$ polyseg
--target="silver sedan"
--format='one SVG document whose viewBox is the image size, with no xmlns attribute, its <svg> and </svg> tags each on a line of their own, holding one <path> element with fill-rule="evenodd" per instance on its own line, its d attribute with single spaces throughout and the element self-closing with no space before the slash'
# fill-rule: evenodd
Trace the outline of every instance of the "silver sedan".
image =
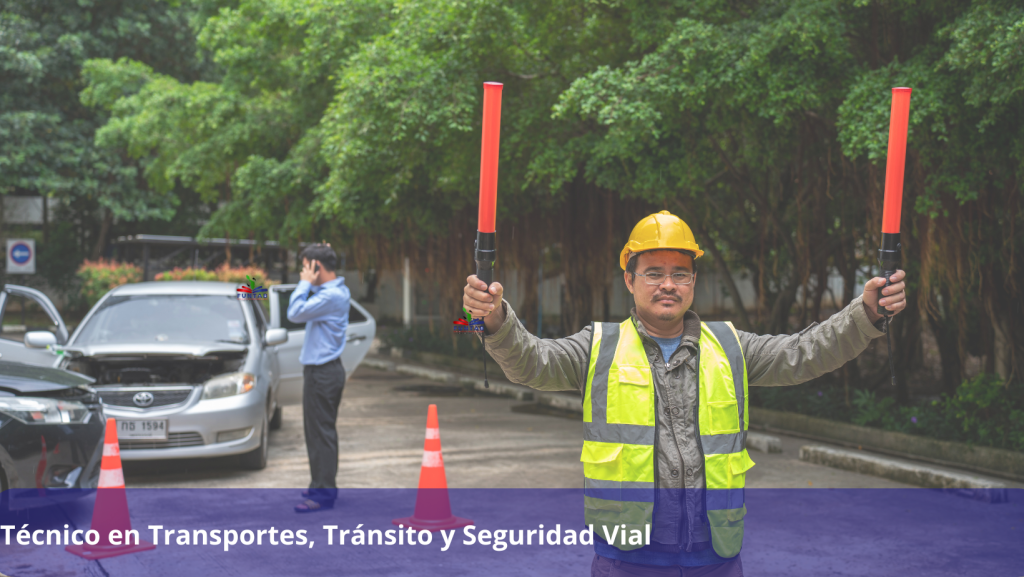
<svg viewBox="0 0 1024 577">
<path fill-rule="evenodd" d="M 235 284 L 208 282 L 148 282 L 121 286 L 109 292 L 93 307 L 69 339 L 62 336 L 63 323 L 52 304 L 36 291 L 21 290 L 19 294 L 33 297 L 54 321 L 53 330 L 26 332 L 22 343 L 0 341 L 0 352 L 6 360 L 61 366 L 93 377 L 106 415 L 117 420 L 122 460 L 163 459 L 239 455 L 242 467 L 262 470 L 266 465 L 270 430 L 281 426 L 281 405 L 300 402 L 302 381 L 298 357 L 304 337 L 304 327 L 289 325 L 284 314 L 293 285 L 272 287 L 265 300 L 242 295 Z M 366 354 L 375 332 L 375 320 L 353 301 L 346 345 L 341 358 L 350 375 Z M 8 285 L 0 299 L 22 289 Z M 5 304 L 0 300 L 0 315 Z"/>
</svg>

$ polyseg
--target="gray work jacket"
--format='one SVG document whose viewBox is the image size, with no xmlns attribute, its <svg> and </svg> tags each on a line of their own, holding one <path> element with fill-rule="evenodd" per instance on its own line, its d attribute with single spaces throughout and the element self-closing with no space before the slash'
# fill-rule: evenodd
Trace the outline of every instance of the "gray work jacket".
<svg viewBox="0 0 1024 577">
<path fill-rule="evenodd" d="M 700 550 L 709 547 L 710 537 L 704 519 L 702 491 L 705 485 L 703 457 L 698 446 L 695 413 L 697 408 L 700 319 L 692 310 L 685 313 L 681 344 L 668 359 L 662 359 L 662 351 L 636 316 L 634 308 L 632 314 L 651 366 L 659 411 L 656 421 L 656 479 L 658 488 L 651 539 L 667 550 Z M 759 335 L 737 330 L 745 359 L 749 386 L 797 385 L 835 370 L 865 350 L 871 340 L 885 334 L 871 323 L 858 296 L 845 308 L 822 323 L 815 323 L 795 335 Z M 526 331 L 507 302 L 502 302 L 507 317 L 498 331 L 484 338 L 486 348 L 511 381 L 541 390 L 552 391 L 576 390 L 582 394 L 588 371 L 592 326 L 562 339 L 541 339 Z"/>
</svg>

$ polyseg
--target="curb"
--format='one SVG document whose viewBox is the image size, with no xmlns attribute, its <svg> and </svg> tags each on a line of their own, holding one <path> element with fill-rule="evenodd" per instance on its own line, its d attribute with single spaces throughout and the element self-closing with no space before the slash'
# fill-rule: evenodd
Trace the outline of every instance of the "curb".
<svg viewBox="0 0 1024 577">
<path fill-rule="evenodd" d="M 898 459 L 865 453 L 861 451 L 827 447 L 819 445 L 805 445 L 800 448 L 799 458 L 803 461 L 885 478 L 915 486 L 942 489 L 968 498 L 995 503 L 1008 501 L 1008 490 L 1005 484 L 985 478 Z M 582 415 L 583 409 L 579 397 L 572 393 L 542 392 L 504 380 L 488 379 L 490 387 L 485 387 L 482 379 L 408 363 L 397 363 L 387 359 L 365 357 L 361 363 L 376 369 L 412 375 L 443 383 L 456 384 L 474 391 L 530 402 Z M 779 437 L 748 430 L 746 448 L 766 453 L 782 453 L 782 445 Z M 790 414 L 760 409 L 758 417 Z M 763 428 L 770 430 L 775 427 L 758 423 Z M 779 432 L 794 434 L 794 432 L 780 429 Z"/>
<path fill-rule="evenodd" d="M 745 445 L 746 449 L 753 449 L 765 453 L 783 453 L 781 439 L 774 436 L 748 430 Z"/>
<path fill-rule="evenodd" d="M 754 407 L 750 407 L 750 422 L 752 427 L 764 431 L 797 436 L 820 442 L 867 450 L 899 458 L 928 462 L 939 466 L 966 470 L 1020 482 L 1024 481 L 1024 453 L 1002 449 L 978 446 L 862 426 L 794 413 Z"/>
<path fill-rule="evenodd" d="M 483 379 L 460 375 L 455 373 L 407 363 L 398 363 L 389 360 L 366 357 L 361 363 L 377 369 L 422 377 L 430 380 L 452 384 L 457 384 L 475 391 L 507 397 L 526 402 L 532 402 L 560 410 L 582 415 L 583 409 L 580 398 L 573 393 L 551 392 L 543 392 L 503 380 L 488 379 L 490 387 L 485 387 Z M 780 438 L 770 435 L 749 431 L 745 447 L 766 453 L 782 453 L 782 446 Z"/>
<path fill-rule="evenodd" d="M 1008 501 L 1008 493 L 1006 485 L 997 481 L 968 474 L 945 470 L 930 466 L 867 453 L 860 451 L 828 447 L 817 445 L 805 445 L 800 448 L 800 461 L 886 478 L 914 486 L 951 490 L 960 495 L 976 499 L 995 503 Z"/>
<path fill-rule="evenodd" d="M 574 403 L 567 403 L 575 397 L 569 395 L 561 395 L 554 393 L 537 393 L 534 389 L 502 380 L 488 379 L 489 387 L 485 387 L 483 379 L 464 376 L 454 373 L 406 363 L 397 363 L 387 360 L 365 357 L 361 364 L 377 369 L 422 377 L 434 381 L 458 385 L 476 391 L 507 397 L 526 402 L 537 402 L 558 408 L 569 407 Z M 582 413 L 582 406 L 577 412 Z M 581 405 L 576 400 L 575 405 Z M 555 397 L 566 397 L 565 399 Z"/>
</svg>

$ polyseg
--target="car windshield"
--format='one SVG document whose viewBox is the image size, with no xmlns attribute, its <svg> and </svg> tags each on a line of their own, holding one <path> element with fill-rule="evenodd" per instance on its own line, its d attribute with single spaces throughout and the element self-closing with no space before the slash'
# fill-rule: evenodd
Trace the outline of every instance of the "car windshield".
<svg viewBox="0 0 1024 577">
<path fill-rule="evenodd" d="M 105 300 L 102 306 L 85 325 L 75 341 L 74 345 L 90 345 L 120 343 L 199 343 L 224 342 L 249 344 L 249 335 L 240 301 L 233 296 L 197 295 L 134 295 L 130 296 L 113 296 Z"/>
</svg>

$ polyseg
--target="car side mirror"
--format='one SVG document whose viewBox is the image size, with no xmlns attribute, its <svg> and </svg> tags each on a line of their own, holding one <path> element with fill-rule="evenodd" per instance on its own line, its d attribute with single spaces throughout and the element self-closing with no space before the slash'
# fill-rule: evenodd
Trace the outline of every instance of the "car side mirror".
<svg viewBox="0 0 1024 577">
<path fill-rule="evenodd" d="M 289 340 L 287 329 L 281 328 L 274 328 L 266 331 L 264 340 L 266 345 L 270 346 L 284 344 Z"/>
<path fill-rule="evenodd" d="M 24 344 L 29 348 L 45 349 L 46 347 L 56 345 L 57 341 L 56 336 L 52 333 L 48 331 L 32 331 L 26 333 L 24 337 Z"/>
</svg>

